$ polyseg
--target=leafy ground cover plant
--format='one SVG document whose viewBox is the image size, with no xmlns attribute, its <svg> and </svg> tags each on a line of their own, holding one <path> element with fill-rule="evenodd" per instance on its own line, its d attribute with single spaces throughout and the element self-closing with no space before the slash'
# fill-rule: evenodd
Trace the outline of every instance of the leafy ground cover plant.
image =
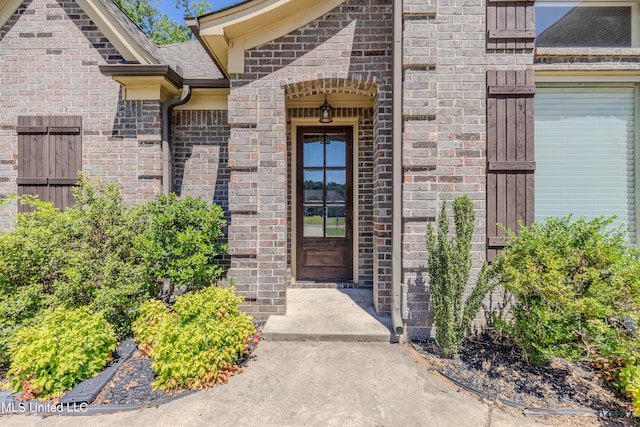
<svg viewBox="0 0 640 427">
<path fill-rule="evenodd" d="M 21 391 L 22 397 L 28 399 L 57 397 L 81 381 L 90 378 L 100 372 L 112 358 L 112 354 L 116 346 L 116 333 L 100 313 L 96 314 L 85 308 L 79 308 L 71 310 L 60 307 L 44 313 L 34 325 L 21 327 L 9 343 L 10 368 L 7 375 L 10 380 L 9 384 L 13 392 Z"/>
<path fill-rule="evenodd" d="M 617 384 L 622 392 L 626 395 L 627 398 L 631 399 L 634 405 L 636 415 L 640 416 L 640 365 L 636 364 L 629 364 L 620 370 L 617 381 Z M 634 362 L 638 362 L 634 360 Z"/>
<path fill-rule="evenodd" d="M 460 345 L 475 316 L 481 308 L 483 299 L 495 287 L 490 278 L 490 269 L 484 264 L 478 277 L 477 282 L 470 295 L 464 300 L 464 293 L 469 280 L 471 265 L 471 241 L 473 234 L 475 217 L 472 202 L 467 196 L 460 196 L 453 201 L 455 236 L 449 240 L 449 220 L 446 209 L 446 201 L 443 205 L 438 221 L 437 234 L 430 223 L 427 229 L 427 247 L 429 254 L 428 265 L 430 288 L 436 326 L 436 341 L 440 347 L 444 356 L 449 358 L 458 353 Z"/>
<path fill-rule="evenodd" d="M 246 353 L 252 340 L 257 343 L 257 335 L 250 317 L 239 311 L 238 304 L 243 299 L 235 295 L 234 288 L 219 288 L 212 286 L 200 290 L 179 296 L 173 306 L 167 307 L 162 302 L 155 300 L 143 304 L 140 309 L 140 316 L 133 325 L 133 330 L 140 348 L 154 360 L 152 367 L 156 373 L 155 386 L 165 390 L 209 387 L 217 383 L 223 383 L 240 368 L 236 364 L 239 357 Z"/>
<path fill-rule="evenodd" d="M 629 399 L 633 402 L 635 408 L 636 414 L 640 416 L 640 361 L 637 356 L 624 357 L 607 355 L 609 356 L 598 356 L 591 362 L 594 368 L 598 377 L 607 381 L 610 386 L 619 396 Z"/>
</svg>

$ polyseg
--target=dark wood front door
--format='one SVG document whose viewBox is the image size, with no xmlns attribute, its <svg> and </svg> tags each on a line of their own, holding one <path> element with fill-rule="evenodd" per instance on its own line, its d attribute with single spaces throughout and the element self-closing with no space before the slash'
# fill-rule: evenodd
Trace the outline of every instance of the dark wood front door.
<svg viewBox="0 0 640 427">
<path fill-rule="evenodd" d="M 352 127 L 299 127 L 297 135 L 297 203 L 295 208 L 297 225 L 297 278 L 317 280 L 351 280 L 353 276 L 352 183 Z"/>
</svg>

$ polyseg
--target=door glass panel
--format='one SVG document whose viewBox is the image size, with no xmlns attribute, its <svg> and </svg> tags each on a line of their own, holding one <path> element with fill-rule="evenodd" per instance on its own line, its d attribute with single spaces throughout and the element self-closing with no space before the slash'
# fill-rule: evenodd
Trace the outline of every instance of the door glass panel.
<svg viewBox="0 0 640 427">
<path fill-rule="evenodd" d="M 346 220 L 346 210 L 345 205 L 331 205 L 326 207 L 326 216 L 325 220 L 326 226 L 326 237 L 346 237 L 346 230 L 345 226 Z"/>
<path fill-rule="evenodd" d="M 303 231 L 303 237 L 323 237 L 323 205 L 304 205 Z"/>
<path fill-rule="evenodd" d="M 315 201 L 322 202 L 324 195 L 324 175 L 322 170 L 319 171 L 315 170 L 304 170 L 304 201 Z"/>
<path fill-rule="evenodd" d="M 303 167 L 324 167 L 324 157 L 323 142 L 324 140 L 323 135 L 304 135 L 303 158 Z"/>
<path fill-rule="evenodd" d="M 327 167 L 346 167 L 346 139 L 344 135 L 328 135 L 329 140 L 326 149 L 326 154 L 327 158 L 326 161 Z"/>
<path fill-rule="evenodd" d="M 327 180 L 327 202 L 341 202 L 345 201 L 346 183 L 346 170 L 326 170 Z M 306 180 L 305 182 L 305 189 L 306 187 Z"/>
</svg>

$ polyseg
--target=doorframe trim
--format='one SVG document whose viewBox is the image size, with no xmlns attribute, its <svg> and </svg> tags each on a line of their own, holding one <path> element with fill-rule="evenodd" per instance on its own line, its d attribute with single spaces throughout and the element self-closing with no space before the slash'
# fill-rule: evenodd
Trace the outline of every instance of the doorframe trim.
<svg viewBox="0 0 640 427">
<path fill-rule="evenodd" d="M 358 150 L 359 146 L 358 134 L 359 130 L 358 125 L 359 121 L 359 117 L 342 117 L 338 118 L 334 118 L 332 123 L 327 125 L 320 125 L 317 118 L 291 118 L 291 177 L 291 243 L 291 282 L 295 283 L 297 279 L 297 216 L 295 210 L 297 206 L 297 128 L 311 126 L 316 127 L 320 126 L 325 127 L 330 127 L 335 126 L 339 127 L 348 126 L 352 127 L 352 199 L 353 221 L 353 243 L 352 252 L 353 274 L 352 281 L 358 284 L 359 276 L 359 168 L 359 154 Z"/>
</svg>

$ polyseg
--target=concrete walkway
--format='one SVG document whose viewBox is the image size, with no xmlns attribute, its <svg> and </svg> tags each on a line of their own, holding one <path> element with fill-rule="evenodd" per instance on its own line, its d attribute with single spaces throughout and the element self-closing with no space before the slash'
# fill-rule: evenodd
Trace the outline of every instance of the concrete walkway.
<svg viewBox="0 0 640 427">
<path fill-rule="evenodd" d="M 332 341 L 355 342 L 390 342 L 391 336 L 391 319 L 387 316 L 377 316 L 372 301 L 372 290 L 368 289 L 287 289 L 287 310 L 285 316 L 270 316 L 262 332 L 263 336 L 266 340 L 289 341 Z"/>
<path fill-rule="evenodd" d="M 24 427 L 29 426 L 73 426 L 120 427 L 150 425 L 159 427 L 166 426 L 392 426 L 404 427 L 419 426 L 458 427 L 539 426 L 537 419 L 527 418 L 517 412 L 494 408 L 451 385 L 427 369 L 420 356 L 405 344 L 322 342 L 285 342 L 263 341 L 258 346 L 243 373 L 230 379 L 229 384 L 196 393 L 158 407 L 107 415 L 70 417 L 58 416 L 47 417 L 18 415 L 0 416 L 0 426 Z"/>
<path fill-rule="evenodd" d="M 429 370 L 422 356 L 406 344 L 391 344 L 387 319 L 376 317 L 372 307 L 370 290 L 294 289 L 288 291 L 288 311 L 286 316 L 271 317 L 263 331 L 266 338 L 258 346 L 243 373 L 230 379 L 229 384 L 214 387 L 153 408 L 96 416 L 64 416 L 0 415 L 0 426 L 87 426 L 121 427 L 146 425 L 161 426 L 379 426 L 402 427 L 421 426 L 456 427 L 539 426 L 538 420 L 526 418 L 518 412 L 492 408 L 475 396 L 460 390 Z"/>
</svg>

